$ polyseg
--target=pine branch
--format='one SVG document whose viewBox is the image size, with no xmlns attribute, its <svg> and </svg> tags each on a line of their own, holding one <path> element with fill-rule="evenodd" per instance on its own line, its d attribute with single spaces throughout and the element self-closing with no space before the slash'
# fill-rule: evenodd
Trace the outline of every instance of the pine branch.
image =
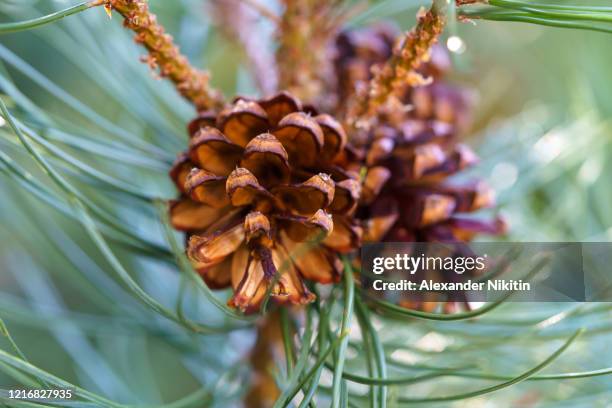
<svg viewBox="0 0 612 408">
<path fill-rule="evenodd" d="M 326 51 L 337 30 L 344 20 L 344 15 L 337 13 L 342 1 L 313 0 L 297 1 L 285 0 L 283 14 L 279 23 L 277 37 L 279 44 L 276 56 L 280 89 L 286 89 L 305 101 L 312 102 L 323 93 L 333 69 L 332 62 Z M 315 102 L 326 103 L 330 102 L 324 100 Z"/>
<path fill-rule="evenodd" d="M 360 92 L 355 102 L 349 110 L 348 119 L 349 124 L 355 127 L 367 127 L 371 119 L 381 107 L 386 104 L 408 85 L 415 85 L 423 83 L 424 79 L 415 71 L 421 63 L 428 59 L 430 49 L 437 41 L 445 25 L 445 1 L 434 0 L 429 10 L 421 9 L 417 16 L 417 24 L 411 31 L 407 33 L 401 45 L 394 50 L 393 54 L 384 66 L 375 68 L 374 75 L 367 88 Z"/>
<path fill-rule="evenodd" d="M 136 33 L 135 41 L 145 47 L 150 54 L 142 59 L 153 69 L 159 68 L 160 75 L 171 80 L 181 95 L 192 103 L 199 110 L 205 110 L 213 108 L 218 108 L 223 104 L 221 93 L 209 87 L 209 74 L 193 67 L 175 44 L 172 38 L 157 21 L 156 16 L 149 11 L 148 5 L 145 0 L 99 0 L 96 5 L 103 5 L 107 11 L 113 9 L 124 17 L 124 26 Z"/>
</svg>

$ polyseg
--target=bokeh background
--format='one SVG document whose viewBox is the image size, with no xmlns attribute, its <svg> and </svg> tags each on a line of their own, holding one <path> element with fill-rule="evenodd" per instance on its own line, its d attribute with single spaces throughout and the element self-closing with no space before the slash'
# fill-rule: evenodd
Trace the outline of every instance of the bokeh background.
<svg viewBox="0 0 612 408">
<path fill-rule="evenodd" d="M 177 324 L 146 307 L 120 281 L 112 267 L 85 231 L 63 194 L 29 156 L 4 120 L 0 119 L 0 314 L 7 329 L 0 338 L 0 389 L 21 388 L 32 380 L 35 367 L 118 403 L 161 406 L 177 400 L 185 406 L 239 407 L 248 370 L 245 358 L 254 341 L 254 331 L 224 314 L 176 269 L 156 207 L 143 204 L 142 196 L 173 197 L 174 190 L 166 175 L 168 164 L 186 144 L 185 124 L 195 112 L 163 81 L 137 60 L 144 52 L 135 45 L 117 15 L 112 20 L 98 7 L 42 28 L 0 36 L 0 96 L 17 119 L 38 137 L 35 144 L 50 163 L 102 211 L 133 233 L 110 244 L 132 278 L 153 298 L 185 320 Z M 506 241 L 610 241 L 612 237 L 612 95 L 610 35 L 515 23 L 477 21 L 451 24 L 443 41 L 454 38 L 452 81 L 474 92 L 473 126 L 465 140 L 480 154 L 481 162 L 469 174 L 486 179 L 497 191 L 499 206 L 491 211 L 503 213 L 511 226 Z M 371 316 L 391 359 L 390 373 L 423 374 L 423 368 L 473 366 L 486 373 L 515 376 L 548 357 L 577 327 L 586 327 L 586 334 L 543 373 L 579 372 L 612 367 L 612 308 L 605 304 L 509 304 L 474 322 L 395 321 Z M 224 25 L 211 12 L 211 0 L 150 0 L 150 6 L 193 64 L 211 70 L 213 84 L 228 95 L 257 93 L 247 57 L 239 45 L 227 38 Z M 612 376 L 598 376 L 584 379 L 529 381 L 474 399 L 426 404 L 432 406 L 496 407 L 612 407 Z M 355 28 L 384 19 L 393 20 L 403 29 L 410 28 L 423 1 L 390 0 L 365 2 L 348 24 Z M 390 387 L 390 397 L 443 396 L 496 384 L 501 380 L 463 377 L 443 377 L 433 381 Z M 1 0 L 0 22 L 25 20 L 69 6 L 71 1 Z M 273 25 L 263 17 L 251 27 L 262 52 L 273 52 Z M 358 333 L 354 330 L 347 365 L 358 372 Z M 331 373 L 324 370 L 318 402 L 327 407 L 325 387 L 331 385 Z M 188 327 L 194 321 L 220 328 L 217 333 L 198 333 Z M 109 178 L 114 185 L 139 194 L 122 193 L 108 188 Z M 364 394 L 366 387 L 349 383 L 351 393 Z M 271 10 L 279 10 L 276 3 L 262 0 Z M 367 404 L 355 397 L 353 405 Z M 16 369 L 15 360 L 27 365 Z M 179 400 L 191 394 L 193 401 Z"/>
</svg>

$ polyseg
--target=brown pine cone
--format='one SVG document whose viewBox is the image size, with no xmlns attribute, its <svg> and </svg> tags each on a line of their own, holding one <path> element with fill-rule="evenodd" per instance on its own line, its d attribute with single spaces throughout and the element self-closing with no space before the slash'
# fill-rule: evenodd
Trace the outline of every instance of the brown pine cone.
<svg viewBox="0 0 612 408">
<path fill-rule="evenodd" d="M 357 129 L 350 135 L 348 149 L 367 167 L 357 217 L 363 221 L 364 235 L 363 240 L 371 242 L 468 242 L 478 233 L 500 234 L 506 227 L 502 219 L 478 220 L 459 216 L 493 205 L 494 201 L 493 193 L 481 180 L 459 185 L 452 180 L 453 176 L 477 162 L 478 158 L 472 150 L 457 142 L 468 122 L 469 99 L 465 92 L 444 82 L 444 74 L 450 69 L 450 60 L 443 47 L 436 45 L 430 50 L 430 59 L 418 69 L 418 73 L 430 81 L 426 85 L 414 87 L 407 85 L 400 99 L 388 103 L 379 111 L 372 124 L 366 129 Z M 338 92 L 343 95 L 352 95 L 372 77 L 372 68 L 388 59 L 393 50 L 392 29 L 387 24 L 346 33 L 339 36 L 337 43 L 336 75 L 341 86 Z M 411 297 L 399 302 L 406 307 L 426 309 L 436 308 L 439 303 Z M 447 311 L 457 310 L 464 301 L 451 299 L 443 305 Z M 455 278 L 451 276 L 439 276 L 442 280 Z"/>
<path fill-rule="evenodd" d="M 350 221 L 360 194 L 360 185 L 355 175 L 339 164 L 339 158 L 345 158 L 346 135 L 341 125 L 329 115 L 312 115 L 304 111 L 299 100 L 286 93 L 281 93 L 269 99 L 255 100 L 239 98 L 217 115 L 209 112 L 202 113 L 189 125 L 190 139 L 189 150 L 178 158 L 170 173 L 182 195 L 171 207 L 171 218 L 175 228 L 189 232 L 187 252 L 195 267 L 210 287 L 217 288 L 233 287 L 234 293 L 228 304 L 246 312 L 258 311 L 269 290 L 271 300 L 281 304 L 303 304 L 311 302 L 314 297 L 305 284 L 305 280 L 321 283 L 335 282 L 339 279 L 342 267 L 337 254 L 355 249 L 360 239 L 360 229 Z"/>
<path fill-rule="evenodd" d="M 373 126 L 367 131 L 356 131 L 350 135 L 349 148 L 359 159 L 364 161 L 368 171 L 365 178 L 359 215 L 366 220 L 365 239 L 371 241 L 415 241 L 468 240 L 476 231 L 499 232 L 502 227 L 500 220 L 490 223 L 457 219 L 454 214 L 474 211 L 493 204 L 493 193 L 481 182 L 458 186 L 449 182 L 450 177 L 477 162 L 477 157 L 468 147 L 456 142 L 467 121 L 468 98 L 465 92 L 444 82 L 443 77 L 450 69 L 450 58 L 442 46 L 436 44 L 430 52 L 429 60 L 418 69 L 419 74 L 430 79 L 429 85 L 415 87 L 407 86 L 399 103 L 389 104 L 380 111 Z M 338 92 L 343 95 L 353 95 L 356 89 L 371 78 L 373 66 L 384 63 L 391 55 L 399 31 L 387 23 L 341 33 L 337 39 L 336 74 L 341 85 Z"/>
</svg>

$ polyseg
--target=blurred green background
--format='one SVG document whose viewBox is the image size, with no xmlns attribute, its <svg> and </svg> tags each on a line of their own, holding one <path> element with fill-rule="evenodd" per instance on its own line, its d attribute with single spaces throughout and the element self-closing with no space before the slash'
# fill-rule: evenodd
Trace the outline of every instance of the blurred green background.
<svg viewBox="0 0 612 408">
<path fill-rule="evenodd" d="M 245 359 L 255 338 L 252 328 L 234 330 L 237 322 L 222 313 L 178 272 L 170 254 L 155 250 L 167 244 L 156 208 L 133 195 L 112 191 L 102 177 L 148 196 L 172 197 L 175 193 L 166 175 L 168 165 L 187 142 L 185 125 L 194 113 L 166 82 L 157 79 L 137 58 L 144 53 L 121 26 L 118 14 L 111 20 L 97 7 L 47 27 L 0 36 L 0 91 L 12 114 L 41 138 L 37 145 L 46 158 L 104 213 L 110 213 L 135 236 L 112 241 L 111 248 L 141 287 L 162 304 L 189 319 L 222 328 L 221 333 L 201 335 L 170 321 L 135 300 L 133 293 L 121 286 L 110 265 L 83 230 L 57 187 L 40 171 L 4 121 L 0 122 L 0 150 L 2 154 L 0 185 L 0 314 L 12 337 L 0 336 L 1 349 L 15 355 L 11 337 L 32 365 L 116 402 L 154 406 L 174 401 L 203 388 L 207 394 L 192 406 L 239 406 L 248 369 Z M 477 149 L 482 161 L 468 176 L 484 178 L 497 190 L 499 206 L 491 211 L 503 213 L 510 223 L 509 241 L 609 241 L 612 237 L 612 159 L 611 132 L 612 96 L 610 35 L 514 23 L 480 22 L 451 24 L 446 36 L 458 36 L 463 42 L 462 52 L 453 54 L 455 70 L 451 80 L 475 92 L 474 125 L 466 141 Z M 543 360 L 577 327 L 586 327 L 588 332 L 547 370 L 552 373 L 585 371 L 612 367 L 610 309 L 608 305 L 544 304 L 507 304 L 476 322 L 397 321 L 372 317 L 389 355 L 399 364 L 388 369 L 420 374 L 418 368 L 401 368 L 399 363 L 448 367 L 475 365 L 480 371 L 514 376 Z M 229 95 L 256 92 L 248 62 L 239 45 L 228 40 L 210 15 L 211 2 L 200 0 L 150 0 L 151 8 L 194 64 L 211 70 L 213 84 Z M 497 407 L 612 407 L 612 376 L 568 380 L 531 381 L 497 392 L 462 401 L 433 403 L 428 406 Z M 413 25 L 416 11 L 425 1 L 390 0 L 370 3 L 349 22 L 355 27 L 390 18 L 405 30 Z M 448 395 L 493 384 L 489 379 L 444 377 L 435 381 L 390 387 L 390 397 Z M 24 20 L 69 6 L 69 1 L 1 0 L 0 22 Z M 0 389 L 18 388 L 23 379 L 0 358 Z M 262 45 L 273 49 L 272 24 L 263 18 L 253 28 Z M 356 394 L 365 392 L 365 386 L 349 384 Z M 331 384 L 330 373 L 325 370 L 321 384 Z M 328 405 L 324 390 L 319 395 L 320 406 Z M 57 155 L 52 146 L 59 146 L 69 157 Z M 277 3 L 260 1 L 278 12 Z M 348 367 L 361 368 L 357 358 Z"/>
</svg>

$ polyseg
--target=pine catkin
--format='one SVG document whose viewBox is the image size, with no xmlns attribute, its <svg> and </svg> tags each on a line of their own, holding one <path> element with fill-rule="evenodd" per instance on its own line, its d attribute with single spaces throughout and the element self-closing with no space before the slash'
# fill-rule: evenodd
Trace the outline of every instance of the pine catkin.
<svg viewBox="0 0 612 408">
<path fill-rule="evenodd" d="M 424 80 L 415 70 L 429 57 L 429 51 L 436 42 L 444 27 L 445 17 L 435 4 L 426 12 L 423 8 L 417 16 L 417 24 L 412 30 L 408 32 L 400 46 L 396 47 L 390 59 L 381 67 L 376 68 L 373 73 L 374 75 L 367 88 L 361 91 L 351 109 L 349 113 L 349 123 L 354 126 L 359 127 L 367 123 L 378 111 L 383 106 L 408 84 L 418 84 Z"/>
<path fill-rule="evenodd" d="M 213 108 L 219 108 L 222 104 L 222 98 L 219 92 L 210 88 L 209 83 L 209 74 L 193 67 L 175 44 L 171 35 L 167 34 L 162 26 L 158 23 L 155 15 L 150 12 L 147 2 L 143 0 L 104 0 L 97 3 L 108 9 L 113 9 L 124 17 L 124 26 L 136 33 L 135 38 L 136 42 L 143 45 L 148 51 L 148 55 L 143 60 L 153 69 L 159 69 L 160 76 L 168 78 L 174 83 L 179 93 L 201 111 Z"/>
</svg>

